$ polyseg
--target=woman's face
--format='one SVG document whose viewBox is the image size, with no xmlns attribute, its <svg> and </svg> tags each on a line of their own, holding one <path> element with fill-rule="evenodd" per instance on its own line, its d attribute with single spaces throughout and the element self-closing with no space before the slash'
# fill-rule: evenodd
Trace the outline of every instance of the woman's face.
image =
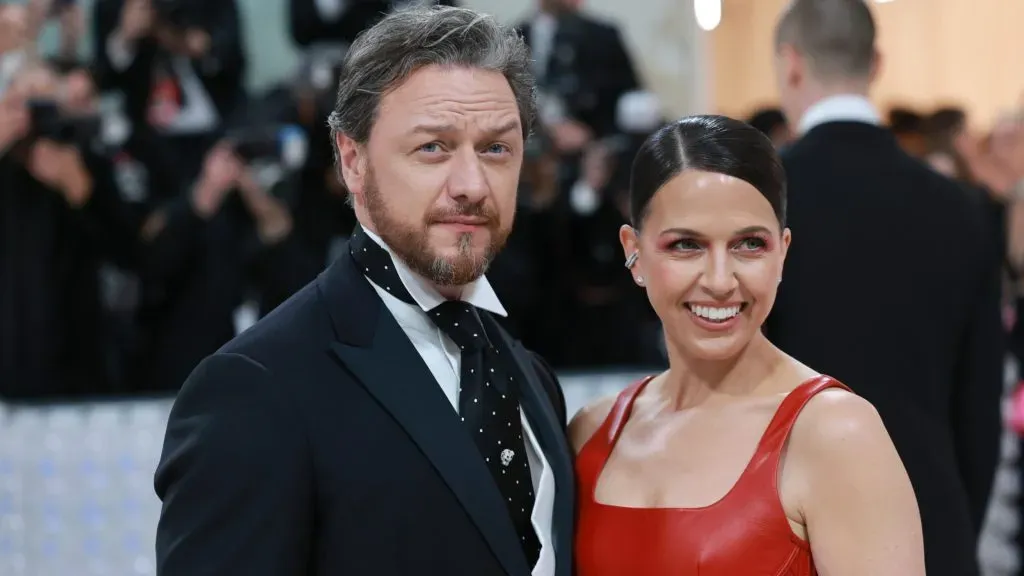
<svg viewBox="0 0 1024 576">
<path fill-rule="evenodd" d="M 631 272 L 636 282 L 647 290 L 648 298 L 661 320 L 670 346 L 686 356 L 699 360 L 723 360 L 737 356 L 759 331 L 774 302 L 791 236 L 789 230 L 781 230 L 771 205 L 759 191 L 743 180 L 720 174 L 689 170 L 675 177 L 654 194 L 639 232 L 625 225 L 620 234 L 626 256 L 639 252 Z"/>
</svg>

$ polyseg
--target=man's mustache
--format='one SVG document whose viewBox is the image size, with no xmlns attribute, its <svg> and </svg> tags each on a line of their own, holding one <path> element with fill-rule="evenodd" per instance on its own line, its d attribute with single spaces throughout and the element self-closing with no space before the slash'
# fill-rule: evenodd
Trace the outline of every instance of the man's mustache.
<svg viewBox="0 0 1024 576">
<path fill-rule="evenodd" d="M 477 203 L 462 203 L 449 208 L 439 209 L 434 211 L 430 214 L 429 221 L 433 223 L 443 222 L 454 217 L 466 217 L 479 218 L 487 221 L 488 225 L 493 225 L 497 223 L 499 219 L 497 213 L 483 202 Z"/>
</svg>

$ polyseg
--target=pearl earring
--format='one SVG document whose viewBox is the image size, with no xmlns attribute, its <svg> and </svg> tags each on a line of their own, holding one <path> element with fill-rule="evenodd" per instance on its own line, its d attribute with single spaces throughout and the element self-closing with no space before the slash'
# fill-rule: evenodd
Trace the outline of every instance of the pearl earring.
<svg viewBox="0 0 1024 576">
<path fill-rule="evenodd" d="M 644 284 L 644 280 L 642 276 L 637 276 L 635 279 L 636 283 L 640 285 L 642 285 Z"/>
</svg>

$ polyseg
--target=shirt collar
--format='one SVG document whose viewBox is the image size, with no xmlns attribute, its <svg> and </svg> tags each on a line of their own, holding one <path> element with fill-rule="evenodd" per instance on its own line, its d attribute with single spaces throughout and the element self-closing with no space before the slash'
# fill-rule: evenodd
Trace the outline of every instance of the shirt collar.
<svg viewBox="0 0 1024 576">
<path fill-rule="evenodd" d="M 841 94 L 822 99 L 815 103 L 804 113 L 798 125 L 798 133 L 803 134 L 822 124 L 841 121 L 866 123 L 879 126 L 882 122 L 881 117 L 874 106 L 866 97 L 855 94 Z"/>
<path fill-rule="evenodd" d="M 363 232 L 391 255 L 395 268 L 401 282 L 418 306 L 426 312 L 438 306 L 447 300 L 425 279 L 411 270 L 390 248 L 379 236 L 364 227 Z M 461 300 L 492 313 L 507 317 L 507 313 L 486 277 L 482 276 L 463 287 Z"/>
</svg>

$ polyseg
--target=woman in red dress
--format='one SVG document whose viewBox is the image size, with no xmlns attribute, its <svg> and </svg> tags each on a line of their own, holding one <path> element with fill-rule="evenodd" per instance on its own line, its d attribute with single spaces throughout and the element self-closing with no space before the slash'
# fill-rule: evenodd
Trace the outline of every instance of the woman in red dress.
<svg viewBox="0 0 1024 576">
<path fill-rule="evenodd" d="M 645 142 L 633 165 L 631 208 L 633 226 L 624 226 L 620 234 L 629 270 L 663 322 L 670 370 L 634 384 L 615 398 L 601 400 L 579 412 L 570 426 L 579 480 L 579 521 L 576 542 L 577 576 L 811 576 L 919 576 L 925 574 L 919 510 L 907 474 L 875 409 L 840 383 L 799 363 L 768 342 L 760 328 L 772 307 L 792 234 L 785 227 L 785 175 L 770 141 L 747 124 L 719 116 L 695 116 L 664 127 Z M 821 338 L 829 338 L 830 326 L 821 326 Z"/>
</svg>

